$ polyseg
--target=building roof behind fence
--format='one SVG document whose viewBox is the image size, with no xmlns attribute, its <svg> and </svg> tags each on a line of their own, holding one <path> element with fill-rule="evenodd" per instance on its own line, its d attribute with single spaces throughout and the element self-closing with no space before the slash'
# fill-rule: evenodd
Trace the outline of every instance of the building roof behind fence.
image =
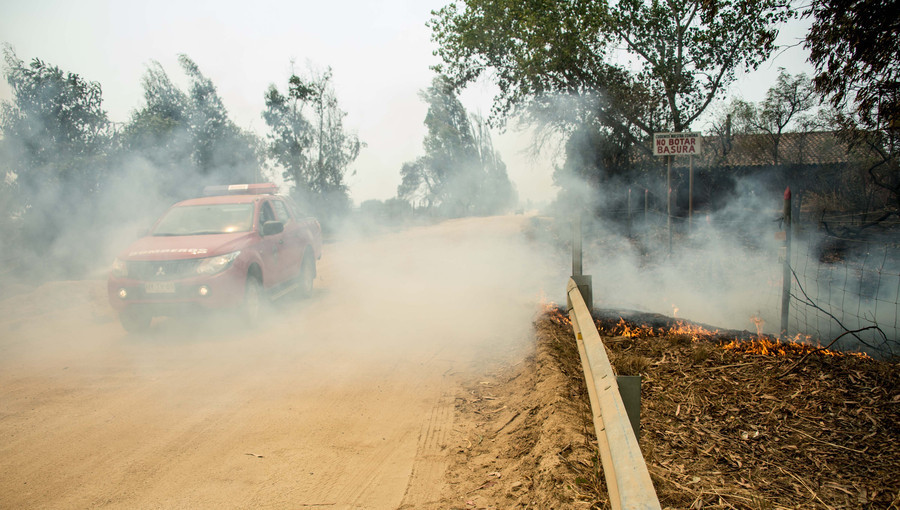
<svg viewBox="0 0 900 510">
<path fill-rule="evenodd" d="M 741 168 L 772 166 L 776 164 L 774 138 L 767 134 L 738 134 L 727 138 L 723 136 L 705 136 L 702 140 L 702 153 L 694 158 L 695 167 Z M 795 165 L 825 165 L 844 164 L 864 157 L 862 150 L 852 150 L 847 142 L 839 137 L 836 132 L 823 131 L 802 133 L 794 132 L 782 133 L 778 140 L 777 163 Z M 680 167 L 688 165 L 688 157 L 676 157 L 673 164 Z"/>
</svg>

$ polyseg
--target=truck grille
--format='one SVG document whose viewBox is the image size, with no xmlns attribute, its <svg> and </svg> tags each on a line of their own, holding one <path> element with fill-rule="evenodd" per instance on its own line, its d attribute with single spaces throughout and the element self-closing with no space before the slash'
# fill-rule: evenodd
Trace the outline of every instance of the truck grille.
<svg viewBox="0 0 900 510">
<path fill-rule="evenodd" d="M 188 259 L 186 260 L 154 261 L 127 261 L 127 268 L 128 276 L 133 279 L 147 281 L 165 281 L 181 279 L 197 275 L 196 268 L 201 261 L 197 259 Z"/>
</svg>

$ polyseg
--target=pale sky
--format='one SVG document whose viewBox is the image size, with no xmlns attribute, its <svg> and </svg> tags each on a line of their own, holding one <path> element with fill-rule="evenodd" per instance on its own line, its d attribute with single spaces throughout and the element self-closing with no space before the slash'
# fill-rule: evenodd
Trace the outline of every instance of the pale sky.
<svg viewBox="0 0 900 510">
<path fill-rule="evenodd" d="M 159 61 L 172 79 L 183 87 L 186 83 L 176 55 L 186 53 L 214 83 L 233 120 L 242 127 L 264 135 L 263 95 L 272 82 L 284 91 L 292 69 L 303 73 L 309 64 L 319 69 L 330 66 L 340 107 L 348 113 L 344 124 L 367 144 L 352 167 L 356 174 L 347 178 L 355 203 L 370 199 L 386 199 L 395 196 L 402 164 L 421 155 L 426 107 L 417 94 L 429 86 L 434 73 L 428 68 L 437 62 L 429 29 L 425 25 L 431 13 L 450 0 L 292 1 L 257 0 L 253 2 L 173 0 L 134 1 L 92 0 L 1 0 L 0 5 L 0 43 L 10 43 L 19 58 L 27 62 L 36 57 L 102 85 L 104 107 L 113 121 L 124 122 L 143 104 L 141 78 L 151 60 Z M 524 153 L 531 141 L 529 134 L 510 129 L 504 134 L 495 133 L 494 140 L 522 200 L 551 201 L 557 191 L 552 185 L 552 163 L 547 157 L 535 160 Z M 779 54 L 751 75 L 741 76 L 730 92 L 751 101 L 759 101 L 775 80 L 778 67 L 811 74 L 805 51 L 798 47 Z M 493 88 L 483 83 L 466 91 L 460 99 L 470 112 L 488 116 Z M 779 44 L 793 44 L 805 34 L 806 23 L 797 22 L 783 29 Z M 1 80 L 0 99 L 11 100 L 8 84 Z"/>
</svg>

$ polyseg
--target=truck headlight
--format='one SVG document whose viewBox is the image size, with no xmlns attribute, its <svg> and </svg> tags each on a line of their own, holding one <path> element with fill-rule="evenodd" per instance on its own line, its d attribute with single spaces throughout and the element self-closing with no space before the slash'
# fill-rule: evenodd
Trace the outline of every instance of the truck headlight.
<svg viewBox="0 0 900 510">
<path fill-rule="evenodd" d="M 223 271 L 229 268 L 240 253 L 240 251 L 235 251 L 228 254 L 202 259 L 196 270 L 198 274 L 205 275 L 212 275 Z"/>
<path fill-rule="evenodd" d="M 112 265 L 111 270 L 112 276 L 121 278 L 122 277 L 127 277 L 128 273 L 127 270 L 127 266 L 126 262 L 118 258 L 115 258 Z"/>
</svg>

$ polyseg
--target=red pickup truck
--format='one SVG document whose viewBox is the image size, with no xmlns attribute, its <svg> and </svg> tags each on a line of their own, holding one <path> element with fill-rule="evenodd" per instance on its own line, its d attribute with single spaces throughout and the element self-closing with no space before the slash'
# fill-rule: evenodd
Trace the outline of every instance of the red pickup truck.
<svg viewBox="0 0 900 510">
<path fill-rule="evenodd" d="M 204 310 L 227 309 L 239 310 L 248 322 L 256 321 L 265 300 L 278 298 L 294 290 L 306 295 L 311 292 L 316 274 L 316 261 L 321 257 L 322 243 L 321 229 L 317 220 L 300 215 L 289 199 L 275 194 L 275 184 L 244 184 L 238 185 L 207 187 L 204 197 L 182 201 L 172 206 L 153 226 L 147 235 L 134 242 L 115 259 L 108 278 L 109 300 L 126 331 L 137 332 L 148 329 L 153 317 L 189 314 Z"/>
</svg>

